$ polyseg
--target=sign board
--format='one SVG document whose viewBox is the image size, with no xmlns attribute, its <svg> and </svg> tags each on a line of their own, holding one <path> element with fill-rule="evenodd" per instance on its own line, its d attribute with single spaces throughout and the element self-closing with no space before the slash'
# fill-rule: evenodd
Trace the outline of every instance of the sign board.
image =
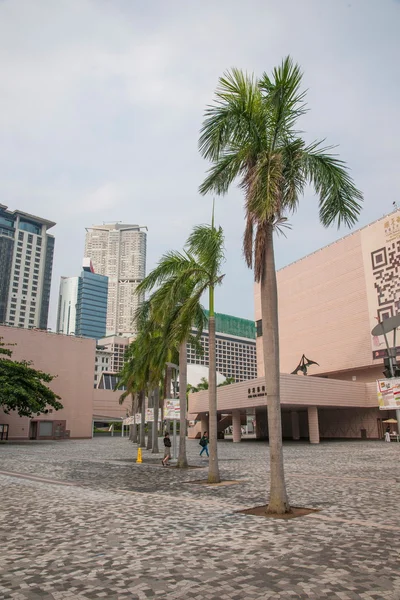
<svg viewBox="0 0 400 600">
<path fill-rule="evenodd" d="M 147 423 L 155 421 L 154 420 L 154 408 L 148 408 L 146 409 L 145 420 Z M 160 414 L 158 415 L 158 419 L 159 423 L 161 421 Z"/>
<path fill-rule="evenodd" d="M 135 420 L 133 415 L 128 417 L 123 420 L 123 424 L 126 425 L 133 425 L 135 421 L 136 424 L 137 425 L 141 423 L 141 415 L 139 412 L 136 416 Z"/>
<path fill-rule="evenodd" d="M 391 378 L 389 379 L 383 379 L 377 381 L 377 389 L 379 409 L 382 410 L 393 410 L 400 409 L 400 378 Z"/>
<path fill-rule="evenodd" d="M 170 420 L 179 420 L 180 418 L 180 400 L 178 399 L 168 399 L 165 401 L 164 410 L 164 418 Z"/>
</svg>

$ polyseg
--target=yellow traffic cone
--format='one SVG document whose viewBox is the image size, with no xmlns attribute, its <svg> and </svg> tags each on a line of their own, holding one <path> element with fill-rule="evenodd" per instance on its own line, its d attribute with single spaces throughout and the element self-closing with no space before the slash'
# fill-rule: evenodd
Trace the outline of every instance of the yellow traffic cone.
<svg viewBox="0 0 400 600">
<path fill-rule="evenodd" d="M 139 446 L 138 451 L 137 458 L 136 462 L 138 463 L 142 463 L 142 450 Z"/>
</svg>

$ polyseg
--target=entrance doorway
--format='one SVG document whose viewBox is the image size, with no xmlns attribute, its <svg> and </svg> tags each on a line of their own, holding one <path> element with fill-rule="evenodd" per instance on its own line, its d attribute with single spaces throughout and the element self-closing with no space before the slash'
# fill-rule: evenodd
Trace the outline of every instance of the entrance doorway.
<svg viewBox="0 0 400 600">
<path fill-rule="evenodd" d="M 29 439 L 33 440 L 37 439 L 38 426 L 38 422 L 36 421 L 31 421 L 30 425 L 29 438 Z"/>
</svg>

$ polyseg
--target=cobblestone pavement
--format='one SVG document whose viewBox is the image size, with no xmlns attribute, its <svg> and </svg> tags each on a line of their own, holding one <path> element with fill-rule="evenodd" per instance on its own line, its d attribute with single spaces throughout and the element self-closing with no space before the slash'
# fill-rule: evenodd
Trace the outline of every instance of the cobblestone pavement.
<svg viewBox="0 0 400 600">
<path fill-rule="evenodd" d="M 265 504 L 269 477 L 268 445 L 250 440 L 239 444 L 223 441 L 218 444 L 222 477 L 239 483 L 220 487 L 197 485 L 194 481 L 206 478 L 207 459 L 198 457 L 198 441 L 188 441 L 190 464 L 202 467 L 185 471 L 161 466 L 161 458 L 144 451 L 144 464 L 134 463 L 136 449 L 126 438 L 99 438 L 94 440 L 0 445 L 0 599 L 122 599 L 139 600 L 148 598 L 213 600 L 236 599 L 371 599 L 400 600 L 400 493 L 400 444 L 377 442 L 332 442 L 314 446 L 303 443 L 287 443 L 284 448 L 288 488 L 292 505 L 320 508 L 320 512 L 286 522 L 236 513 L 240 509 Z"/>
</svg>

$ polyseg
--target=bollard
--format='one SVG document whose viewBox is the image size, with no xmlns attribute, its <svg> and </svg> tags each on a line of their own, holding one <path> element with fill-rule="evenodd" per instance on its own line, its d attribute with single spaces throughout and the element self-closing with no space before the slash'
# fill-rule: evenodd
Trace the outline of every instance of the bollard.
<svg viewBox="0 0 400 600">
<path fill-rule="evenodd" d="M 136 462 L 138 463 L 142 463 L 142 450 L 139 446 L 138 451 L 137 458 Z"/>
</svg>

